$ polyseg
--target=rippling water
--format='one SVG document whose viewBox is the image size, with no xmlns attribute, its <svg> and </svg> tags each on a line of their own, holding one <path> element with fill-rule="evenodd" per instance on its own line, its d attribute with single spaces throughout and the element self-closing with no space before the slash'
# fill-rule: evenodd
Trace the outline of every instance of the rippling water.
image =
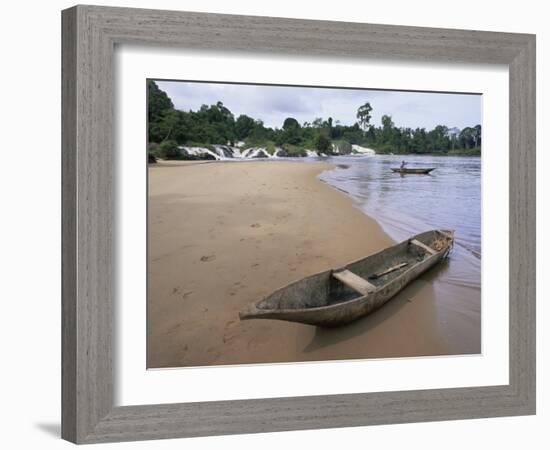
<svg viewBox="0 0 550 450">
<path fill-rule="evenodd" d="M 370 157 L 333 157 L 328 160 L 339 165 L 337 168 L 323 173 L 321 179 L 353 197 L 358 207 L 368 215 L 377 220 L 386 232 L 396 241 L 400 241 L 420 232 L 437 228 L 455 230 L 455 247 L 446 267 L 435 279 L 438 284 L 451 284 L 480 288 L 481 249 L 481 159 L 477 157 L 451 157 L 378 155 Z M 390 167 L 398 167 L 403 158 L 408 162 L 407 167 L 435 167 L 434 171 L 428 175 L 402 175 L 391 172 Z"/>
</svg>

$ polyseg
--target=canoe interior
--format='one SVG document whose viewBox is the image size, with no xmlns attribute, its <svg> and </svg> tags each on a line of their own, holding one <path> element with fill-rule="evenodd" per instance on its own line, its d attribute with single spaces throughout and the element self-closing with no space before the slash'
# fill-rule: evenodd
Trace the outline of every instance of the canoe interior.
<svg viewBox="0 0 550 450">
<path fill-rule="evenodd" d="M 333 271 L 329 270 L 300 280 L 276 291 L 255 305 L 259 310 L 298 309 L 316 308 L 346 302 L 363 296 L 332 276 Z M 378 288 L 388 284 L 403 273 L 431 256 L 427 251 L 406 241 L 358 261 L 349 264 L 344 268 L 365 279 Z M 443 239 L 443 235 L 434 230 L 414 236 L 417 240 L 431 247 L 435 241 Z M 375 279 L 369 278 L 372 274 L 377 274 L 406 261 L 406 266 Z"/>
</svg>

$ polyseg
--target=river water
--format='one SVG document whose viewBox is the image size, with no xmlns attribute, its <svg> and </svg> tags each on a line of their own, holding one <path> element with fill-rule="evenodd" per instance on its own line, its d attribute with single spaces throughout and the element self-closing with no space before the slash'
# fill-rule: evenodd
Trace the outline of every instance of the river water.
<svg viewBox="0 0 550 450">
<path fill-rule="evenodd" d="M 388 235 L 396 241 L 402 241 L 415 234 L 432 229 L 451 229 L 455 231 L 455 244 L 449 258 L 420 277 L 419 282 L 431 287 L 431 292 L 424 291 L 425 298 L 430 298 L 426 311 L 431 311 L 438 336 L 445 343 L 448 354 L 469 354 L 482 352 L 481 327 L 481 157 L 450 157 L 399 155 L 377 155 L 373 156 L 350 156 L 329 158 L 337 167 L 321 174 L 321 180 L 350 195 L 358 208 L 377 221 Z M 391 167 L 398 167 L 404 158 L 408 167 L 432 167 L 436 169 L 428 175 L 401 175 L 391 171 Z M 415 320 L 420 321 L 420 314 Z"/>
<path fill-rule="evenodd" d="M 436 279 L 436 283 L 445 284 L 464 285 L 480 289 L 481 255 L 481 159 L 477 157 L 455 157 L 378 155 L 355 157 L 334 157 L 330 160 L 338 165 L 336 169 L 325 172 L 321 176 L 322 180 L 347 193 L 355 200 L 357 206 L 371 217 L 377 220 L 382 227 L 394 240 L 399 241 L 406 239 L 412 235 L 431 229 L 455 229 L 455 246 L 444 271 Z M 428 175 L 401 174 L 393 173 L 390 168 L 399 166 L 404 158 L 408 167 L 432 167 L 436 169 Z"/>
</svg>

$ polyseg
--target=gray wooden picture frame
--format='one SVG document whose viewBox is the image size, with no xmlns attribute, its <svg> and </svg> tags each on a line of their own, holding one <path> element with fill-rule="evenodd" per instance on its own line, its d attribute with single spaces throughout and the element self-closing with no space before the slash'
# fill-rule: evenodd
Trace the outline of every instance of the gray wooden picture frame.
<svg viewBox="0 0 550 450">
<path fill-rule="evenodd" d="M 535 35 L 259 17 L 88 6 L 76 6 L 62 12 L 62 424 L 62 437 L 76 443 L 87 443 L 279 431 L 535 414 Z M 209 402 L 129 406 L 113 406 L 113 305 L 114 301 L 113 224 L 114 209 L 113 64 L 114 45 L 130 43 L 204 50 L 221 50 L 282 55 L 312 55 L 333 58 L 386 58 L 422 61 L 503 64 L 509 67 L 510 109 L 510 174 L 509 385 L 495 386 Z"/>
</svg>

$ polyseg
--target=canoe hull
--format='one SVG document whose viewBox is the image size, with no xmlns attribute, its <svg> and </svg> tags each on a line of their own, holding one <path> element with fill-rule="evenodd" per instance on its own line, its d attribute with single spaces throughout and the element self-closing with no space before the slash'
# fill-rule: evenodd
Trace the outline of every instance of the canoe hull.
<svg viewBox="0 0 550 450">
<path fill-rule="evenodd" d="M 403 169 L 399 168 L 391 168 L 391 169 L 394 173 L 407 174 L 428 174 L 432 171 L 436 169 L 434 168 L 416 168 L 418 169 L 411 168 L 407 168 Z"/>
<path fill-rule="evenodd" d="M 269 319 L 295 322 L 323 327 L 336 327 L 348 324 L 365 316 L 382 306 L 419 276 L 437 264 L 446 257 L 451 247 L 445 249 L 427 257 L 382 286 L 374 292 L 350 300 L 319 307 L 306 307 L 296 308 L 284 307 L 280 309 L 266 309 L 258 307 L 262 302 L 252 305 L 240 314 L 241 320 L 252 319 Z M 298 291 L 291 294 L 298 298 L 302 297 L 309 291 L 313 285 L 317 289 L 322 289 L 326 279 L 330 280 L 334 271 L 330 270 L 312 276 L 300 283 L 293 283 L 274 292 L 271 296 L 275 296 L 280 292 L 287 293 L 289 289 L 304 289 L 304 294 Z M 350 264 L 344 268 L 352 270 L 354 266 L 369 258 Z M 406 241 L 399 245 L 405 245 Z M 320 291 L 315 295 L 321 295 Z M 383 255 L 384 251 L 378 254 Z M 372 256 L 377 257 L 378 253 Z"/>
</svg>

